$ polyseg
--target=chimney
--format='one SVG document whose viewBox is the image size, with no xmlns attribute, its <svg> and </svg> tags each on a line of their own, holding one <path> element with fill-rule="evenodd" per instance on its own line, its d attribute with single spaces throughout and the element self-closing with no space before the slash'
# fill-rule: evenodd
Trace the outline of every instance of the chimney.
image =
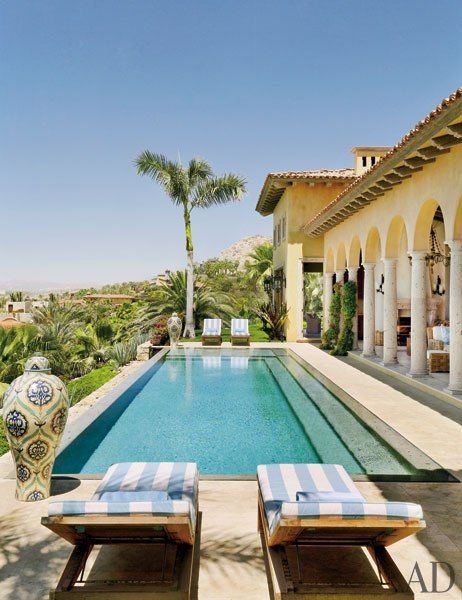
<svg viewBox="0 0 462 600">
<path fill-rule="evenodd" d="M 380 159 L 392 149 L 389 147 L 353 147 L 352 152 L 355 158 L 355 162 L 354 166 L 356 175 L 360 176 L 367 170 L 378 162 Z"/>
</svg>

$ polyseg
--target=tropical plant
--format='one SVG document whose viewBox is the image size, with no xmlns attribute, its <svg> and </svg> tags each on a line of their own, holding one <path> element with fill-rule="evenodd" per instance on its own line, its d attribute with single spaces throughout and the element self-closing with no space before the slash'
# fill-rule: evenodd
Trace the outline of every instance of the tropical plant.
<svg viewBox="0 0 462 600">
<path fill-rule="evenodd" d="M 265 277 L 271 274 L 273 265 L 273 248 L 271 244 L 267 243 L 264 243 L 255 247 L 254 251 L 249 255 L 250 261 L 247 262 L 247 267 L 248 273 L 253 280 L 260 282 Z"/>
<path fill-rule="evenodd" d="M 341 310 L 342 300 L 342 286 L 340 283 L 336 283 L 333 287 L 333 292 L 329 309 L 329 327 L 323 333 L 320 346 L 322 349 L 329 350 L 333 349 L 337 343 L 340 329 Z"/>
<path fill-rule="evenodd" d="M 194 304 L 194 278 L 193 245 L 191 227 L 191 211 L 196 208 L 207 208 L 214 205 L 219 205 L 234 201 L 239 200 L 245 191 L 246 181 L 241 177 L 234 174 L 227 174 L 220 176 L 215 176 L 209 163 L 197 157 L 190 160 L 186 168 L 179 162 L 168 160 L 165 156 L 145 150 L 135 159 L 139 175 L 147 175 L 160 184 L 173 203 L 183 209 L 187 258 L 187 294 L 185 311 L 186 315 L 186 322 L 184 330 L 184 337 L 195 337 Z"/>
<path fill-rule="evenodd" d="M 13 291 L 9 293 L 9 297 L 11 302 L 21 302 L 25 300 L 25 293 L 22 291 Z"/>
<path fill-rule="evenodd" d="M 86 360 L 88 369 L 100 366 L 105 363 L 109 359 L 111 347 L 111 342 L 114 335 L 113 327 L 107 322 L 101 321 L 94 325 L 88 324 L 84 329 L 78 329 L 75 333 L 75 337 L 78 344 L 75 349 L 75 353 L 78 358 Z"/>
<path fill-rule="evenodd" d="M 269 302 L 262 305 L 256 312 L 262 323 L 263 330 L 268 336 L 270 340 L 284 340 L 284 326 L 288 317 L 288 311 L 286 305 L 282 304 L 279 306 L 271 302 Z"/>
<path fill-rule="evenodd" d="M 23 325 L 23 326 L 10 329 L 4 329 L 0 328 L 0 380 L 9 383 L 23 372 L 25 362 L 38 348 L 38 333 L 36 328 L 32 325 Z"/>
<path fill-rule="evenodd" d="M 148 337 L 145 335 L 138 335 L 125 342 L 115 343 L 110 352 L 110 357 L 117 367 L 121 367 L 136 359 L 138 346 L 146 341 Z"/>
<path fill-rule="evenodd" d="M 194 289 L 193 304 L 195 323 L 195 327 L 198 327 L 203 319 L 209 317 L 228 317 L 232 314 L 231 299 L 227 294 L 210 290 L 209 286 L 204 283 L 198 282 Z M 186 293 L 187 283 L 185 271 L 171 272 L 169 284 L 164 283 L 160 285 L 155 302 L 158 313 L 165 314 L 170 314 L 174 312 L 181 314 L 185 314 L 187 305 L 186 298 Z"/>
<path fill-rule="evenodd" d="M 355 316 L 357 308 L 357 284 L 353 281 L 347 281 L 343 286 L 342 292 L 341 315 L 341 326 L 337 342 L 334 348 L 332 349 L 331 354 L 339 356 L 346 356 L 353 347 L 354 336 L 353 331 L 353 319 Z"/>
<path fill-rule="evenodd" d="M 322 291 L 322 274 L 318 273 L 305 273 L 304 282 L 304 310 L 305 314 L 314 315 L 321 319 L 323 310 Z"/>
</svg>

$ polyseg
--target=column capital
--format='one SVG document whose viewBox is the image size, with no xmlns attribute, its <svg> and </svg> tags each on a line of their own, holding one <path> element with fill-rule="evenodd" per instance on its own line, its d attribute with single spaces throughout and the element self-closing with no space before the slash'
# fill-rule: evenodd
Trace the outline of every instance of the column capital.
<svg viewBox="0 0 462 600">
<path fill-rule="evenodd" d="M 388 258 L 382 258 L 382 262 L 387 266 L 396 266 L 398 259 L 396 258 L 390 258 L 386 257 Z"/>
<path fill-rule="evenodd" d="M 426 250 L 412 250 L 407 253 L 412 259 L 417 261 L 420 260 L 425 260 L 426 256 L 428 255 L 428 251 Z"/>
<path fill-rule="evenodd" d="M 446 244 L 450 247 L 451 253 L 456 252 L 462 252 L 462 240 L 446 240 L 445 243 Z"/>
<path fill-rule="evenodd" d="M 363 266 L 365 270 L 372 270 L 375 268 L 376 264 L 377 263 L 371 262 L 366 262 L 362 263 L 362 267 Z"/>
</svg>

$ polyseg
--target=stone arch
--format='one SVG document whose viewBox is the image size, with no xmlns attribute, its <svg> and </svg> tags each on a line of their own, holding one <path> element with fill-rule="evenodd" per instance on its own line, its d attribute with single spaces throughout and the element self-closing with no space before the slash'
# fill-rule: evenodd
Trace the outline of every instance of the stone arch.
<svg viewBox="0 0 462 600">
<path fill-rule="evenodd" d="M 348 259 L 348 267 L 359 267 L 360 262 L 361 246 L 360 241 L 358 235 L 355 235 L 350 243 Z"/>
<path fill-rule="evenodd" d="M 332 247 L 329 247 L 329 248 L 326 254 L 325 264 L 324 269 L 326 273 L 330 273 L 334 272 L 335 268 L 334 261 L 334 253 Z"/>
<path fill-rule="evenodd" d="M 442 208 L 437 201 L 433 199 L 430 199 L 423 203 L 418 213 L 414 228 L 413 250 L 420 250 L 424 251 L 429 249 L 429 236 L 437 208 Z M 445 219 L 443 214 L 443 223 L 445 223 Z"/>
<path fill-rule="evenodd" d="M 341 242 L 337 250 L 337 255 L 335 268 L 338 270 L 345 269 L 346 267 L 346 253 L 345 246 L 343 242 Z"/>
<path fill-rule="evenodd" d="M 367 237 L 366 242 L 363 260 L 365 262 L 376 262 L 380 256 L 381 244 L 380 236 L 378 228 L 374 226 L 370 229 Z"/>
<path fill-rule="evenodd" d="M 407 240 L 408 238 L 405 221 L 401 215 L 396 215 L 391 221 L 389 225 L 386 240 L 384 258 L 398 258 L 401 250 L 401 240 L 404 232 Z"/>
</svg>

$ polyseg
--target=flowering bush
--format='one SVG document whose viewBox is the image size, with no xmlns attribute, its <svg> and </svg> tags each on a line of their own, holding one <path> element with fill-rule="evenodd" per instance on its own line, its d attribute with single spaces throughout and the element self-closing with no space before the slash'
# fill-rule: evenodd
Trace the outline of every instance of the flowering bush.
<svg viewBox="0 0 462 600">
<path fill-rule="evenodd" d="M 167 323 L 169 316 L 167 315 L 160 315 L 154 318 L 152 331 L 151 336 L 151 342 L 155 345 L 162 345 L 166 343 L 168 339 L 168 334 Z"/>
</svg>

